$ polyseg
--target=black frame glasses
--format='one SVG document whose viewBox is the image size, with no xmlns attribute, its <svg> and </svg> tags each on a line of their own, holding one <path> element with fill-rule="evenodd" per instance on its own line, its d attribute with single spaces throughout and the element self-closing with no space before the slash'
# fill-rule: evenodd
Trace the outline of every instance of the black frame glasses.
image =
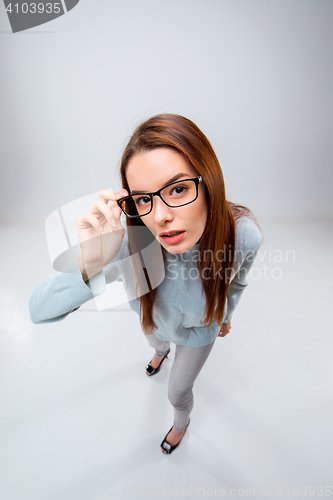
<svg viewBox="0 0 333 500">
<path fill-rule="evenodd" d="M 164 186 L 160 189 L 155 192 L 151 193 L 143 192 L 135 193 L 135 196 L 142 195 L 150 197 L 151 202 L 151 206 L 149 211 L 143 215 L 131 215 L 126 212 L 122 206 L 123 202 L 129 199 L 132 199 L 132 195 L 127 196 L 119 199 L 117 202 L 118 205 L 126 216 L 130 218 L 138 218 L 143 217 L 147 215 L 152 212 L 153 206 L 153 197 L 158 196 L 165 204 L 171 208 L 176 208 L 187 205 L 195 201 L 198 197 L 198 186 L 202 181 L 202 177 L 198 175 L 198 177 L 182 179 L 175 181 Z M 163 199 L 161 195 L 161 191 L 168 187 L 186 181 L 194 181 L 196 188 L 196 195 L 194 199 L 189 202 L 180 205 L 174 206 L 170 205 Z"/>
</svg>

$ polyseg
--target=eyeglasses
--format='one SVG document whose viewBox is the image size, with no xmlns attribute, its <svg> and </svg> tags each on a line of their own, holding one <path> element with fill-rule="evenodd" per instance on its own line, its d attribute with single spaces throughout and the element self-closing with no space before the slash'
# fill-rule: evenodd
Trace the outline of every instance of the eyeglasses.
<svg viewBox="0 0 333 500">
<path fill-rule="evenodd" d="M 121 198 L 117 202 L 119 206 L 125 215 L 130 218 L 138 218 L 149 214 L 153 208 L 153 197 L 157 196 L 168 206 L 172 208 L 180 207 L 194 202 L 198 196 L 198 186 L 202 181 L 202 177 L 200 176 L 194 178 L 173 182 L 152 193 L 139 193 Z"/>
</svg>

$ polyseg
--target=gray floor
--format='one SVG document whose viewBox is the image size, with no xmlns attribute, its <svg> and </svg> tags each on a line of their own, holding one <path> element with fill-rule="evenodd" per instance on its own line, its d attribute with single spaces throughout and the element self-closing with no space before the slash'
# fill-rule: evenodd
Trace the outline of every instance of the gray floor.
<svg viewBox="0 0 333 500">
<path fill-rule="evenodd" d="M 112 500 L 126 497 L 137 498 L 251 496 L 262 497 L 319 496 L 332 481 L 332 423 L 333 419 L 332 320 L 333 278 L 332 260 L 333 221 L 260 221 L 265 237 L 248 287 L 234 315 L 231 334 L 218 340 L 194 387 L 195 404 L 190 426 L 179 448 L 169 457 L 161 453 L 159 444 L 172 423 L 172 409 L 167 399 L 167 382 L 175 348 L 157 376 L 149 379 L 143 369 L 153 354 L 141 331 L 137 316 L 125 306 L 115 311 L 94 312 L 90 310 L 91 304 L 54 324 L 34 325 L 29 320 L 28 301 L 33 288 L 53 271 L 50 265 L 43 228 L 1 226 L 1 348 L 0 352 L 1 396 L 0 498 L 6 500 Z"/>
</svg>

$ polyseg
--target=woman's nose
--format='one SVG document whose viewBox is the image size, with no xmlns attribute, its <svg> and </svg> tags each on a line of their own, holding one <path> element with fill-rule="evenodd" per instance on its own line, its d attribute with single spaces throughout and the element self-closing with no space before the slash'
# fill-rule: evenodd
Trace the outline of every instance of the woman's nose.
<svg viewBox="0 0 333 500">
<path fill-rule="evenodd" d="M 160 224 L 164 223 L 164 222 L 173 220 L 174 216 L 172 212 L 172 208 L 167 206 L 158 196 L 154 196 L 153 207 L 153 215 L 156 222 Z"/>
</svg>

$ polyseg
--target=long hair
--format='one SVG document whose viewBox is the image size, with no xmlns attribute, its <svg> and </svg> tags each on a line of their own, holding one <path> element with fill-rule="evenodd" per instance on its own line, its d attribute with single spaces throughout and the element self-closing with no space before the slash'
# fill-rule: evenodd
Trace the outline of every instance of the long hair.
<svg viewBox="0 0 333 500">
<path fill-rule="evenodd" d="M 197 264 L 206 300 L 206 306 L 203 319 L 205 324 L 210 326 L 214 320 L 221 324 L 223 319 L 226 297 L 230 282 L 230 271 L 233 267 L 235 252 L 235 226 L 238 219 L 244 215 L 253 219 L 255 223 L 259 226 L 252 212 L 246 207 L 232 203 L 226 199 L 224 179 L 218 159 L 208 139 L 198 127 L 190 120 L 182 116 L 174 114 L 161 114 L 152 117 L 137 127 L 124 150 L 121 161 L 120 171 L 123 188 L 130 192 L 126 176 L 126 168 L 131 158 L 140 153 L 162 147 L 172 148 L 180 153 L 202 178 L 206 191 L 208 214 L 205 228 L 199 242 L 199 258 Z M 149 286 L 149 292 L 140 296 L 140 314 L 143 331 L 147 334 L 152 333 L 157 327 L 153 318 L 153 309 L 158 290 L 150 286 L 147 271 L 145 275 Z M 140 218 L 133 219 L 127 218 L 130 251 L 131 255 L 135 253 L 141 248 L 136 236 L 141 232 L 135 230 L 135 226 L 145 226 Z M 218 260 L 215 256 L 220 254 L 224 248 L 223 258 Z"/>
</svg>

